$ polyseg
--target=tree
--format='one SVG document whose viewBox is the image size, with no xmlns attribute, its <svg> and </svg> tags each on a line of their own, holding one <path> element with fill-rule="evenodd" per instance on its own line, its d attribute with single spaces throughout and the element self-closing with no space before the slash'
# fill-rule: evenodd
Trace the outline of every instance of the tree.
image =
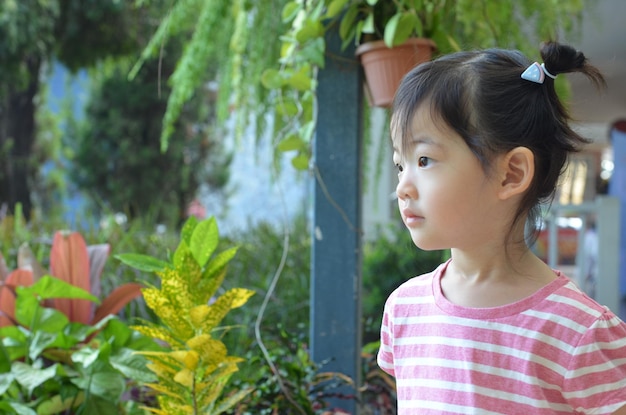
<svg viewBox="0 0 626 415">
<path fill-rule="evenodd" d="M 0 6 L 0 205 L 6 205 L 12 213 L 16 203 L 21 203 L 25 216 L 30 217 L 32 207 L 31 196 L 31 185 L 36 168 L 31 159 L 36 133 L 35 115 L 37 110 L 41 76 L 53 60 L 58 60 L 72 70 L 90 66 L 105 56 L 122 56 L 141 48 L 140 36 L 149 36 L 148 32 L 141 33 L 148 25 L 142 24 L 148 16 L 146 8 L 135 8 L 133 2 L 114 0 L 4 0 Z"/>
<path fill-rule="evenodd" d="M 215 190 L 221 188 L 227 181 L 230 156 L 224 154 L 213 127 L 215 116 L 214 94 L 205 88 L 197 90 L 190 102 L 186 104 L 173 127 L 174 142 L 167 152 L 161 152 L 159 138 L 170 88 L 167 83 L 182 49 L 182 36 L 172 39 L 159 56 L 147 60 L 133 80 L 128 79 L 129 65 L 126 60 L 113 62 L 92 71 L 91 80 L 93 85 L 84 120 L 75 128 L 69 128 L 68 147 L 76 149 L 71 176 L 81 189 L 97 204 L 115 212 L 121 211 L 132 217 L 150 212 L 156 220 L 167 222 L 177 218 L 182 222 L 186 206 L 192 201 L 201 183 Z M 211 77 L 210 71 L 204 76 Z"/>
</svg>

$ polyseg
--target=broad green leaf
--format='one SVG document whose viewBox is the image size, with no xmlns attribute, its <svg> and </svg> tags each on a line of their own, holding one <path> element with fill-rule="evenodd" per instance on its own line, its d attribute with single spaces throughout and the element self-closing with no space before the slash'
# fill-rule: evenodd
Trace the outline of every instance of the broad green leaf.
<svg viewBox="0 0 626 415">
<path fill-rule="evenodd" d="M 96 349 L 88 347 L 83 347 L 83 348 L 73 353 L 71 358 L 73 362 L 82 364 L 83 368 L 87 368 L 93 364 L 99 357 L 100 353 L 100 349 Z"/>
<path fill-rule="evenodd" d="M 303 44 L 315 38 L 322 36 L 324 32 L 324 29 L 322 23 L 316 20 L 308 19 L 302 27 L 296 32 L 295 36 L 297 41 L 301 44 Z"/>
<path fill-rule="evenodd" d="M 305 91 L 310 90 L 313 83 L 312 79 L 307 74 L 300 71 L 293 74 L 288 80 L 289 85 L 296 89 L 300 91 Z"/>
<path fill-rule="evenodd" d="M 28 296 L 36 296 L 42 299 L 55 299 L 59 298 L 68 299 L 83 299 L 92 301 L 98 304 L 100 303 L 99 299 L 88 292 L 76 286 L 49 275 L 45 275 L 38 281 L 34 284 L 28 287 L 19 287 L 15 290 L 18 292 L 18 302 L 21 294 Z"/>
<path fill-rule="evenodd" d="M 301 127 L 300 132 L 301 132 L 301 136 L 305 142 L 311 142 L 315 128 L 315 122 L 313 121 L 309 121 Z"/>
<path fill-rule="evenodd" d="M 282 22 L 287 23 L 294 19 L 298 12 L 301 8 L 301 6 L 299 2 L 293 1 L 286 3 L 283 9 L 281 14 Z"/>
<path fill-rule="evenodd" d="M 347 41 L 350 36 L 349 35 L 353 29 L 355 20 L 359 12 L 358 5 L 356 4 L 351 6 L 350 6 L 346 12 L 341 20 L 339 30 L 340 38 Z"/>
<path fill-rule="evenodd" d="M 119 410 L 116 402 L 111 400 L 102 398 L 96 395 L 90 395 L 88 399 L 84 402 L 82 407 L 83 409 L 82 414 L 89 415 L 105 415 L 118 414 Z"/>
<path fill-rule="evenodd" d="M 29 395 L 32 394 L 33 390 L 55 376 L 57 372 L 58 363 L 43 369 L 39 369 L 35 367 L 19 361 L 13 362 L 11 370 L 17 382 L 28 390 Z"/>
<path fill-rule="evenodd" d="M 217 290 L 221 285 L 226 275 L 226 266 L 225 264 L 219 268 L 212 269 L 210 273 L 205 272 L 205 278 L 200 282 L 199 286 L 199 290 L 204 294 L 202 303 L 208 303 L 214 295 Z"/>
<path fill-rule="evenodd" d="M 123 254 L 115 255 L 115 258 L 119 260 L 123 263 L 133 268 L 146 272 L 159 272 L 169 267 L 169 264 L 166 262 L 150 256 L 140 254 L 129 253 Z"/>
<path fill-rule="evenodd" d="M 219 234 L 217 224 L 215 218 L 212 217 L 199 223 L 194 230 L 189 246 L 193 256 L 200 266 L 200 267 L 204 267 L 208 260 L 215 250 L 219 241 Z"/>
<path fill-rule="evenodd" d="M 126 377 L 135 381 L 143 383 L 155 382 L 156 380 L 155 375 L 150 371 L 146 367 L 147 362 L 146 358 L 136 353 L 132 349 L 123 348 L 110 357 L 109 361 L 112 366 Z"/>
<path fill-rule="evenodd" d="M 191 242 L 191 237 L 195 228 L 200 221 L 194 216 L 190 216 L 185 222 L 181 230 L 180 235 L 180 240 L 189 246 Z"/>
<path fill-rule="evenodd" d="M 51 333 L 55 333 L 64 329 L 70 324 L 68 317 L 60 311 L 50 308 L 40 307 L 33 316 L 28 315 L 29 322 L 29 326 L 31 326 L 31 330 L 40 330 Z M 19 315 L 18 321 L 23 324 L 27 321 L 21 313 L 16 309 L 16 317 Z"/>
<path fill-rule="evenodd" d="M 39 415 L 29 407 L 20 403 L 14 402 L 7 404 L 14 410 L 17 415 Z"/>
<path fill-rule="evenodd" d="M 90 395 L 94 395 L 112 402 L 118 402 L 124 392 L 126 385 L 125 378 L 118 371 L 114 370 L 103 363 L 95 365 L 85 376 L 71 379 L 72 382 L 82 390 L 89 391 Z"/>
<path fill-rule="evenodd" d="M 279 116 L 292 117 L 298 114 L 299 111 L 298 106 L 291 98 L 286 97 L 277 104 L 276 111 Z"/>
<path fill-rule="evenodd" d="M 400 12 L 391 17 L 385 27 L 384 32 L 384 40 L 385 44 L 389 47 L 394 47 L 394 41 L 399 22 L 402 15 Z"/>
<path fill-rule="evenodd" d="M 365 20 L 363 24 L 360 29 L 361 34 L 362 33 L 366 33 L 370 34 L 375 33 L 374 17 L 373 14 L 369 14 Z"/>
<path fill-rule="evenodd" d="M 8 389 L 14 380 L 14 375 L 10 372 L 6 372 L 4 373 L 0 373 L 0 396 L 4 395 L 4 394 Z"/>
<path fill-rule="evenodd" d="M 210 413 L 217 415 L 222 414 L 230 410 L 237 404 L 243 400 L 249 394 L 254 391 L 254 387 L 240 390 L 233 394 L 228 396 L 217 404 L 215 408 Z"/>
<path fill-rule="evenodd" d="M 61 312 L 55 309 L 42 307 L 35 296 L 20 291 L 16 303 L 15 317 L 18 322 L 25 327 L 29 327 L 33 330 L 42 330 L 48 332 L 54 332 L 62 330 L 69 324 L 69 320 L 67 316 Z"/>
<path fill-rule="evenodd" d="M 278 89 L 282 87 L 284 83 L 283 77 L 278 70 L 272 68 L 270 69 L 266 69 L 263 73 L 261 77 L 261 82 L 264 87 L 268 89 Z"/>
<path fill-rule="evenodd" d="M 332 0 L 327 9 L 325 18 L 332 18 L 336 16 L 343 11 L 343 9 L 348 2 L 350 0 Z"/>
<path fill-rule="evenodd" d="M 60 333 L 50 333 L 42 331 L 36 331 L 30 343 L 29 351 L 29 355 L 30 359 L 34 361 L 39 357 L 46 348 L 50 347 L 58 337 Z"/>
<path fill-rule="evenodd" d="M 295 168 L 302 171 L 308 170 L 309 166 L 309 159 L 308 155 L 304 153 L 301 153 L 292 158 L 291 162 L 294 168 Z"/>
<path fill-rule="evenodd" d="M 76 396 L 70 396 L 63 398 L 59 395 L 56 395 L 38 405 L 37 410 L 37 415 L 51 415 L 60 414 L 66 412 L 72 408 L 76 408 L 77 407 L 84 402 L 84 394 L 81 390 Z"/>
<path fill-rule="evenodd" d="M 133 336 L 133 331 L 125 324 L 115 318 L 113 319 L 103 328 L 102 333 L 103 337 L 115 348 L 120 348 L 124 346 L 129 340 Z"/>
<path fill-rule="evenodd" d="M 299 53 L 303 60 L 310 62 L 310 64 L 318 67 L 323 69 L 325 66 L 325 50 L 326 44 L 324 39 L 320 37 L 308 43 L 301 49 Z M 307 71 L 311 69 L 308 67 Z"/>
<path fill-rule="evenodd" d="M 205 303 L 213 296 L 223 281 L 223 274 L 219 277 L 218 272 L 224 269 L 224 268 L 236 254 L 239 247 L 235 246 L 223 251 L 213 257 L 207 266 L 203 276 L 202 287 L 202 292 L 204 293 Z"/>
<path fill-rule="evenodd" d="M 184 263 L 190 260 L 195 261 L 189 247 L 187 243 L 181 241 L 176 249 L 174 253 L 173 260 L 174 268 L 182 268 L 184 265 Z M 163 275 L 159 275 L 162 279 L 163 279 Z M 159 273 L 160 274 L 166 270 Z"/>
<path fill-rule="evenodd" d="M 301 150 L 306 148 L 306 143 L 297 135 L 292 133 L 284 139 L 277 144 L 277 149 L 282 152 L 292 151 L 297 150 Z"/>
</svg>

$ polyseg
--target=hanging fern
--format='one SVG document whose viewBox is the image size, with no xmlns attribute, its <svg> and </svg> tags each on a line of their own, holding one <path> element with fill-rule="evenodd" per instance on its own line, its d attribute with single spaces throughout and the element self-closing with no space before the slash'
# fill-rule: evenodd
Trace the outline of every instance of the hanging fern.
<svg viewBox="0 0 626 415">
<path fill-rule="evenodd" d="M 261 86 L 260 78 L 264 69 L 271 66 L 277 59 L 280 45 L 277 39 L 283 28 L 280 18 L 280 12 L 287 0 L 267 0 L 261 3 L 247 0 L 178 0 L 164 17 L 156 32 L 129 75 L 134 77 L 148 57 L 157 55 L 173 33 L 190 32 L 190 39 L 169 82 L 172 88 L 163 122 L 161 141 L 162 151 L 166 151 L 172 131 L 184 105 L 203 87 L 207 79 L 215 79 L 218 84 L 217 114 L 219 123 L 225 122 L 236 108 L 236 131 L 240 135 L 252 119 L 256 119 L 258 128 L 265 128 L 264 114 L 268 104 L 265 97 L 269 92 Z"/>
</svg>

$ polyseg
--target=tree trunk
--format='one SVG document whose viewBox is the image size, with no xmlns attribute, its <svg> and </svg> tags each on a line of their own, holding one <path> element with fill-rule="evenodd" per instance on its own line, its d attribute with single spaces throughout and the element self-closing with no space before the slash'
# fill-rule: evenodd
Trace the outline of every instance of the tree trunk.
<svg viewBox="0 0 626 415">
<path fill-rule="evenodd" d="M 8 208 L 10 213 L 14 212 L 16 203 L 20 203 L 25 217 L 29 220 L 32 207 L 30 188 L 30 182 L 32 178 L 33 167 L 30 160 L 35 137 L 35 115 L 36 107 L 35 98 L 39 89 L 39 74 L 42 61 L 38 58 L 30 58 L 25 62 L 28 70 L 28 82 L 24 88 L 18 88 L 14 85 L 6 85 L 7 94 L 0 103 L 0 206 Z"/>
</svg>

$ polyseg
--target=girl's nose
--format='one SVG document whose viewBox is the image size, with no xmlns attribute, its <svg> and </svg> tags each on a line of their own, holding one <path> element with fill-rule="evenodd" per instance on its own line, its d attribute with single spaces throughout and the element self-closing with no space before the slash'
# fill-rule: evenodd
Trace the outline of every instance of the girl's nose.
<svg viewBox="0 0 626 415">
<path fill-rule="evenodd" d="M 402 200 L 413 199 L 417 199 L 417 189 L 415 185 L 414 181 L 409 171 L 405 170 L 399 176 L 399 181 L 396 188 L 396 194 L 398 199 Z"/>
</svg>

